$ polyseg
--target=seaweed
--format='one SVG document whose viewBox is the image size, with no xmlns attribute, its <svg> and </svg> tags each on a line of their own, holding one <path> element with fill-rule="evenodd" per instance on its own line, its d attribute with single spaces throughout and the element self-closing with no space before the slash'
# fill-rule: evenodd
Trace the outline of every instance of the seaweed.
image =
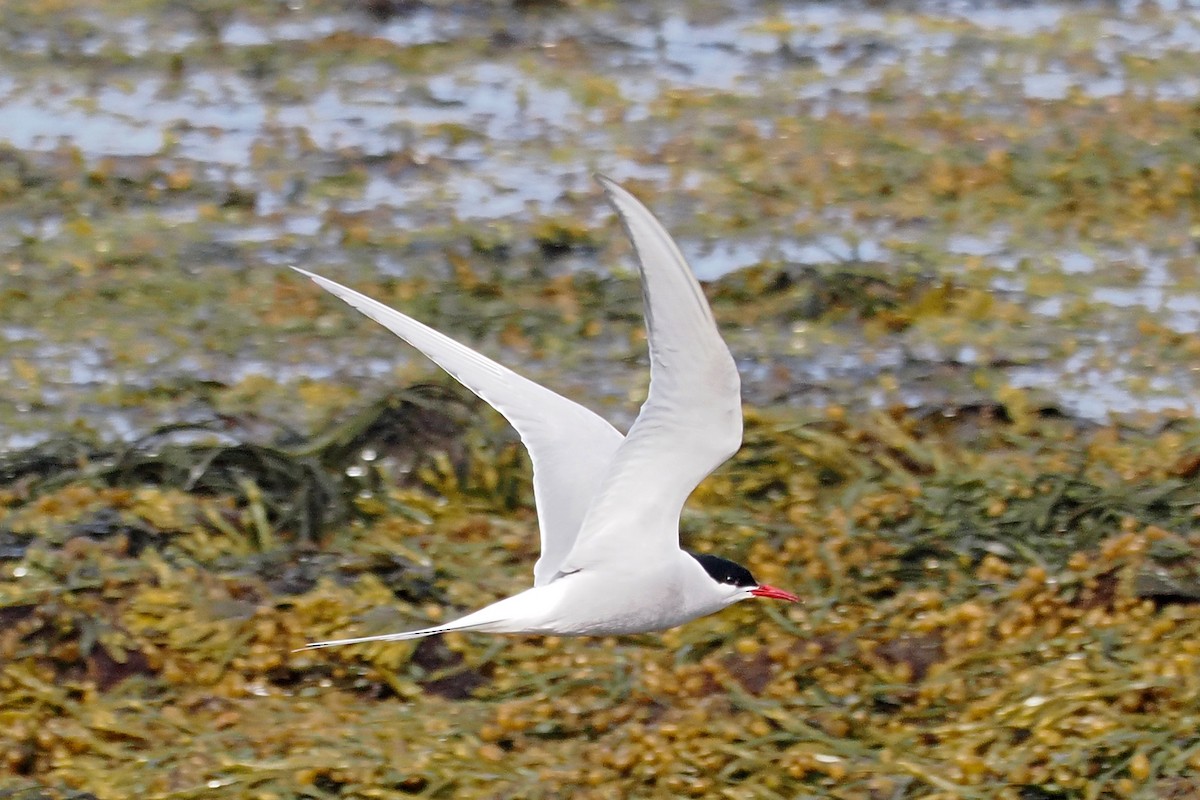
<svg viewBox="0 0 1200 800">
<path fill-rule="evenodd" d="M 1200 433 L 1187 424 L 1147 434 L 1050 415 L 1021 427 L 1008 414 L 929 416 L 929 411 L 852 416 L 836 411 L 805 423 L 762 411 L 749 416 L 744 450 L 699 491 L 683 522 L 689 547 L 743 558 L 762 578 L 798 589 L 807 599 L 798 610 L 746 604 L 660 635 L 607 641 L 451 635 L 432 640 L 293 653 L 308 638 L 389 630 L 511 592 L 522 583 L 537 549 L 530 503 L 502 487 L 528 479 L 528 468 L 483 420 L 465 417 L 448 447 L 461 449 L 458 470 L 425 450 L 424 480 L 413 484 L 407 445 L 375 410 L 288 445 L 339 483 L 355 446 L 392 448 L 374 462 L 373 513 L 355 513 L 294 549 L 242 482 L 157 484 L 178 466 L 128 469 L 148 457 L 145 437 L 119 471 L 115 446 L 100 470 L 84 457 L 62 475 L 42 474 L 9 499 L 1 523 L 22 540 L 1 588 L 5 751 L 29 791 L 66 792 L 71 785 L 111 797 L 141 785 L 161 797 L 216 797 L 231 791 L 352 796 L 391 793 L 524 796 L 634 794 L 701 796 L 727 790 L 764 797 L 836 791 L 843 797 L 991 797 L 998 781 L 1009 796 L 1119 797 L 1139 786 L 1192 792 L 1200 742 L 1194 735 L 1197 552 L 1197 483 L 1178 476 Z M 213 445 L 192 443 L 186 451 L 210 460 Z M 153 740 L 153 763 L 137 761 Z M 244 471 L 261 462 L 229 460 Z M 278 546 L 264 551 L 264 529 Z"/>
<path fill-rule="evenodd" d="M 203 495 L 233 497 L 251 513 L 259 550 L 269 550 L 281 530 L 301 543 L 315 543 L 328 526 L 343 523 L 359 508 L 353 501 L 376 477 L 370 470 L 350 468 L 368 453 L 370 462 L 382 456 L 405 461 L 405 472 L 417 471 L 432 449 L 452 443 L 461 429 L 467 407 L 459 394 L 434 385 L 420 384 L 375 400 L 307 440 L 300 440 L 285 426 L 275 424 L 269 443 L 263 443 L 261 427 L 223 416 L 201 421 L 163 425 L 125 445 L 98 444 L 79 438 L 55 438 L 31 447 L 0 453 L 0 487 L 17 493 L 27 501 L 71 483 L 90 482 L 112 487 L 154 486 Z M 113 533 L 94 521 L 97 536 Z"/>
</svg>

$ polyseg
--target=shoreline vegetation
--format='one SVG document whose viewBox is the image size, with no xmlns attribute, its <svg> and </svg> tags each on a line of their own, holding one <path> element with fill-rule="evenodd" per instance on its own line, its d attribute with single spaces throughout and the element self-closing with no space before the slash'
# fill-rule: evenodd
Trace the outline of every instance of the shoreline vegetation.
<svg viewBox="0 0 1200 800">
<path fill-rule="evenodd" d="M 806 599 L 793 613 L 741 607 L 660 635 L 601 640 L 451 635 L 419 643 L 382 643 L 317 653 L 291 652 L 311 639 L 435 621 L 452 608 L 468 609 L 521 586 L 538 547 L 526 466 L 511 435 L 497 424 L 425 411 L 431 447 L 348 464 L 338 455 L 408 443 L 419 405 L 383 402 L 310 441 L 280 447 L 244 442 L 168 444 L 164 434 L 126 447 L 93 449 L 79 440 L 6 456 L 2 556 L 12 578 L 0 586 L 3 616 L 5 759 L 18 781 L 8 796 L 267 797 L 415 794 L 542 796 L 660 793 L 687 796 L 784 796 L 804 786 L 839 796 L 1030 796 L 1022 786 L 1056 786 L 1060 796 L 1127 796 L 1190 789 L 1198 746 L 1194 715 L 1200 576 L 1196 531 L 1200 429 L 1189 419 L 1150 433 L 1036 413 L 1019 422 L 1003 407 L 920 415 L 901 412 L 848 416 L 838 409 L 799 424 L 791 414 L 750 412 L 744 449 L 696 492 L 682 523 L 689 546 L 745 560 L 764 580 L 788 584 Z M 322 503 L 296 498 L 304 485 L 320 486 Z"/>
</svg>

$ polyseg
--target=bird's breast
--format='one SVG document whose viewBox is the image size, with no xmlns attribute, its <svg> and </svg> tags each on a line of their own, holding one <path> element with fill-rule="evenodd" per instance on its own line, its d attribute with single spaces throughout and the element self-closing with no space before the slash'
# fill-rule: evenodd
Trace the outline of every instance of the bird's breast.
<svg viewBox="0 0 1200 800">
<path fill-rule="evenodd" d="M 608 576 L 591 575 L 581 572 L 559 580 L 569 581 L 554 612 L 555 633 L 567 635 L 612 635 L 640 633 L 663 630 L 686 622 L 696 615 L 688 613 L 677 582 L 661 575 L 644 576 L 640 575 Z"/>
</svg>

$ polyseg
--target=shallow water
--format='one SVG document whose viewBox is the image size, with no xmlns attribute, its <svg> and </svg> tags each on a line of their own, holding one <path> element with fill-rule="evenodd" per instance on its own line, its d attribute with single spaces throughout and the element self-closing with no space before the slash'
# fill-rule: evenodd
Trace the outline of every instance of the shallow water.
<svg viewBox="0 0 1200 800">
<path fill-rule="evenodd" d="M 1200 375 L 1193 361 L 1200 309 L 1194 184 L 1165 208 L 1125 212 L 1124 197 L 1138 165 L 1162 169 L 1162 182 L 1193 160 L 1187 105 L 1200 90 L 1200 12 L 1166 3 L 995 5 L 936 3 L 917 7 L 740 2 L 539 11 L 423 7 L 385 19 L 317 4 L 192 14 L 150 2 L 129 13 L 109 4 L 83 5 L 46 19 L 14 5 L 0 12 L 0 138 L 6 165 L 0 241 L 6 251 L 0 369 L 9 445 L 76 421 L 117 436 L 175 412 L 177 405 L 137 403 L 137 392 L 190 379 L 238 383 L 257 375 L 279 386 L 347 380 L 362 391 L 426 369 L 402 346 L 347 321 L 323 322 L 341 333 L 312 342 L 310 319 L 256 321 L 270 286 L 297 280 L 277 270 L 292 262 L 350 282 L 432 279 L 439 295 L 454 293 L 445 254 L 458 253 L 517 288 L 487 313 L 520 320 L 522 292 L 563 271 L 608 272 L 626 251 L 589 174 L 597 169 L 632 185 L 675 233 L 702 278 L 722 281 L 756 265 L 831 273 L 850 266 L 891 279 L 906 272 L 990 292 L 1019 311 L 1005 321 L 922 317 L 890 337 L 864 333 L 864 319 L 833 312 L 798 324 L 786 314 L 745 324 L 752 307 L 724 311 L 750 404 L 940 404 L 971 401 L 1001 385 L 1036 390 L 1041 402 L 1087 418 L 1200 409 Z M 1032 201 L 939 200 L 930 162 L 959 156 L 973 168 L 977 152 L 1029 155 Z M 588 363 L 587 377 L 559 378 L 628 419 L 644 380 L 625 361 L 597 366 L 590 352 L 556 363 L 510 347 L 496 351 L 548 380 Z M 1056 208 L 1100 198 L 1092 215 L 1045 220 L 1037 199 L 1065 151 L 1080 160 Z M 577 226 L 593 243 L 564 253 L 539 250 L 537 226 L 547 219 Z M 1098 167 L 1088 165 L 1091 143 L 1069 148 L 1097 125 L 1112 126 Z M 622 325 L 591 351 L 637 358 Z M 913 201 L 872 200 L 876 180 Z M 485 313 L 476 298 L 452 302 L 467 317 Z M 786 162 L 801 151 L 823 174 Z M 495 337 L 475 324 L 464 336 Z M 499 256 L 469 252 L 481 241 Z M 320 315 L 343 313 L 323 302 Z"/>
</svg>

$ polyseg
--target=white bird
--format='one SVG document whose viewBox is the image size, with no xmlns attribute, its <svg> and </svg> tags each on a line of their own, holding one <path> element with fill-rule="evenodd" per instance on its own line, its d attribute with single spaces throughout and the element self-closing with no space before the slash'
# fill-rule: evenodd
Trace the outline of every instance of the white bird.
<svg viewBox="0 0 1200 800">
<path fill-rule="evenodd" d="M 794 594 L 757 582 L 746 568 L 714 555 L 689 553 L 679 547 L 678 524 L 684 502 L 701 480 L 738 450 L 743 438 L 739 375 L 696 278 L 667 232 L 637 199 L 609 179 L 597 176 L 633 243 L 639 263 L 651 365 L 649 394 L 626 437 L 590 410 L 518 374 L 433 329 L 351 289 L 298 268 L 293 268 L 415 347 L 503 415 L 517 431 L 531 458 L 542 553 L 534 568 L 534 587 L 450 622 L 412 631 L 312 643 L 307 648 L 418 638 L 453 631 L 571 635 L 628 634 L 664 630 L 753 597 L 800 601 Z"/>
</svg>

